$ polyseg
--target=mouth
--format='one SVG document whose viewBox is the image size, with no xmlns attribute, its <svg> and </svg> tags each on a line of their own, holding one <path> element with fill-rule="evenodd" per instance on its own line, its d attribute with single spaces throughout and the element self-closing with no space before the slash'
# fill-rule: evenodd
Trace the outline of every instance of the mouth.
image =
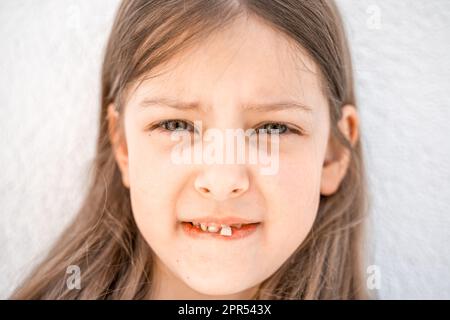
<svg viewBox="0 0 450 320">
<path fill-rule="evenodd" d="M 182 228 L 186 234 L 194 238 L 216 238 L 220 239 L 227 240 L 241 239 L 250 235 L 255 232 L 261 223 L 259 222 L 247 222 L 239 221 L 237 224 L 235 220 L 235 223 L 213 222 L 187 221 L 181 221 Z"/>
</svg>

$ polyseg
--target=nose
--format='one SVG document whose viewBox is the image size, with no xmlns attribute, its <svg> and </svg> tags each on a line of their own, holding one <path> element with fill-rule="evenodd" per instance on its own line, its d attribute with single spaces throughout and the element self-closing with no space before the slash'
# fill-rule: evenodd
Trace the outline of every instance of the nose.
<svg viewBox="0 0 450 320">
<path fill-rule="evenodd" d="M 220 201 L 238 197 L 247 191 L 249 187 L 249 181 L 245 166 L 241 165 L 227 165 L 208 165 L 206 169 L 202 170 L 195 179 L 195 188 L 203 197 Z"/>
</svg>

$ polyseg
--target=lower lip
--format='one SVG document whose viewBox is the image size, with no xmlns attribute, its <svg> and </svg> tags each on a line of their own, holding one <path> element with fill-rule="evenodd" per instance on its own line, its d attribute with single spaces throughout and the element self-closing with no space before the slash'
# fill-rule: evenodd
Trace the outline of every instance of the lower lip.
<svg viewBox="0 0 450 320">
<path fill-rule="evenodd" d="M 260 223 L 242 225 L 240 229 L 232 228 L 232 236 L 221 235 L 220 232 L 215 233 L 206 231 L 206 232 L 197 227 L 194 227 L 191 223 L 185 222 L 181 222 L 182 229 L 187 235 L 193 238 L 203 238 L 208 239 L 214 238 L 224 240 L 232 240 L 241 239 L 249 236 L 257 230 L 260 225 Z"/>
</svg>

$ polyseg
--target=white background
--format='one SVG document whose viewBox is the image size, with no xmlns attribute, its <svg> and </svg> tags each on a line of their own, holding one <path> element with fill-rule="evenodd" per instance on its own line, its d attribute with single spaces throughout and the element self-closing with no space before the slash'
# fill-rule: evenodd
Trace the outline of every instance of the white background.
<svg viewBox="0 0 450 320">
<path fill-rule="evenodd" d="M 339 0 L 352 48 L 372 202 L 369 239 L 371 254 L 370 264 L 378 266 L 381 273 L 381 284 L 378 294 L 382 299 L 405 298 L 450 298 L 450 1 L 444 0 L 357 0 Z M 90 162 L 93 158 L 97 131 L 100 63 L 106 39 L 117 5 L 117 0 L 38 1 L 0 0 L 0 143 L 1 147 L 0 160 L 0 298 L 6 298 L 76 212 L 84 195 Z"/>
</svg>

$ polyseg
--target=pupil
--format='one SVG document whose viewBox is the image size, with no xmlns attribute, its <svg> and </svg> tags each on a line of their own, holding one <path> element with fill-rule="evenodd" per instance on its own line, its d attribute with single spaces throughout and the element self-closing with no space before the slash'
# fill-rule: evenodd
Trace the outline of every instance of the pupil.
<svg viewBox="0 0 450 320">
<path fill-rule="evenodd" d="M 273 123 L 275 124 L 267 124 L 267 131 L 270 133 L 283 133 L 286 129 L 286 128 L 284 125 L 280 124 Z"/>
<path fill-rule="evenodd" d="M 184 129 L 181 122 L 179 121 L 171 121 L 169 124 L 169 129 L 172 130 L 180 130 Z"/>
</svg>

